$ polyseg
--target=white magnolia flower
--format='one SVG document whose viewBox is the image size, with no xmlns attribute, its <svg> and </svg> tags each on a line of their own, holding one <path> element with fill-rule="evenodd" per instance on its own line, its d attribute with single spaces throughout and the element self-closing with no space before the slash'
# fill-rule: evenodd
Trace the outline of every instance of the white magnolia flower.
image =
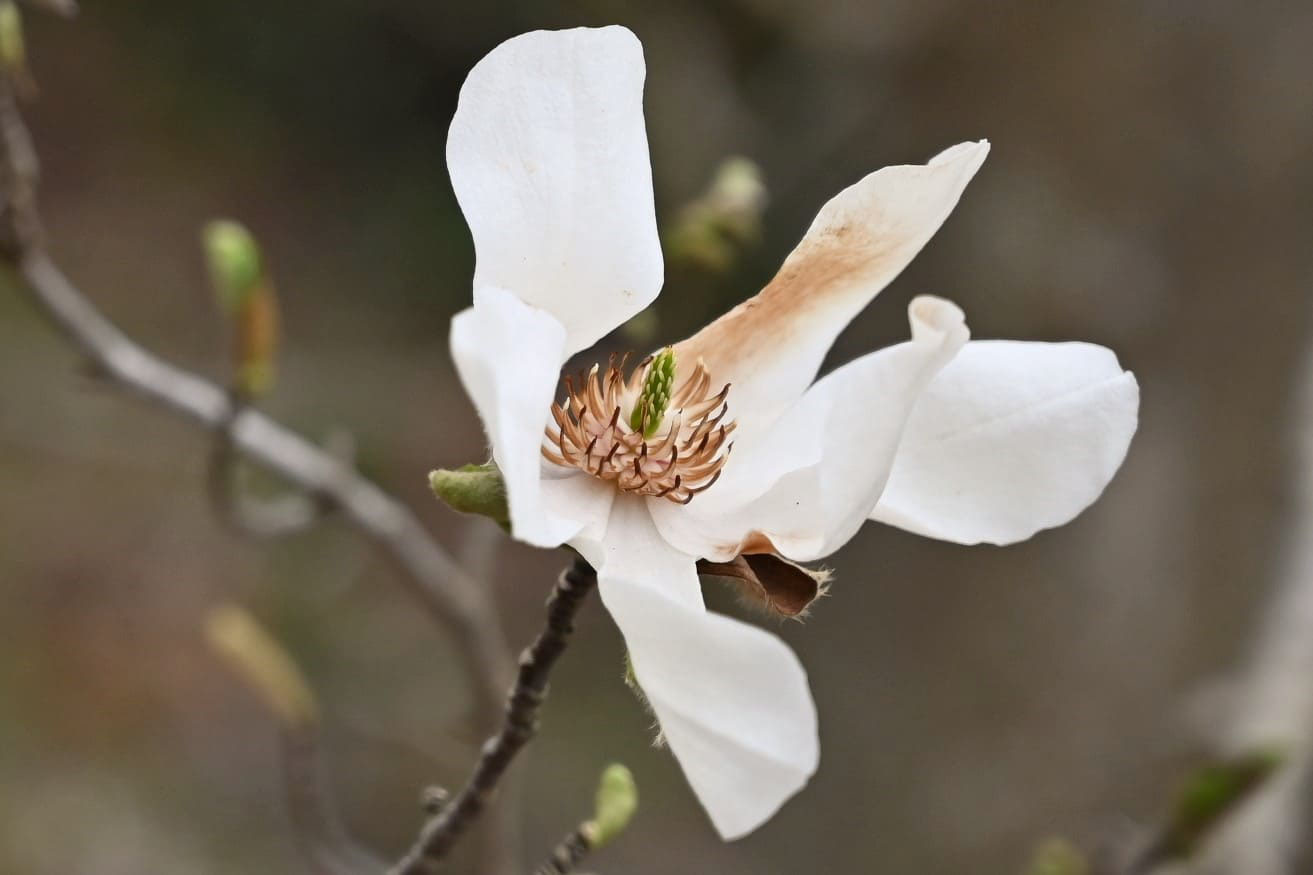
<svg viewBox="0 0 1313 875">
<path fill-rule="evenodd" d="M 773 556 L 801 562 L 826 558 L 870 518 L 955 543 L 1012 543 L 1068 521 L 1096 499 L 1119 466 L 1137 425 L 1138 387 L 1108 349 L 1081 343 L 970 342 L 962 311 L 946 300 L 921 296 L 910 304 L 911 340 L 859 358 L 816 381 L 819 366 L 837 334 L 912 259 L 948 216 L 989 150 L 985 141 L 955 145 L 924 165 L 888 167 L 872 173 L 827 203 L 769 286 L 750 299 L 625 379 L 614 363 L 569 384 L 566 401 L 554 406 L 561 365 L 644 308 L 659 294 L 663 277 L 642 108 L 644 61 L 638 39 L 622 27 L 527 33 L 501 44 L 470 71 L 450 130 L 447 157 L 455 192 L 471 229 L 477 256 L 472 307 L 453 318 L 450 345 L 461 378 L 481 417 L 506 486 L 513 536 L 544 548 L 570 543 L 597 569 L 602 599 L 625 636 L 635 674 L 684 773 L 722 836 L 738 838 L 764 822 L 813 775 L 819 757 L 815 710 L 803 670 L 788 647 L 769 632 L 705 610 L 695 562 L 705 560 L 732 565 L 790 613 L 807 600 L 788 595 L 799 573 Z"/>
</svg>

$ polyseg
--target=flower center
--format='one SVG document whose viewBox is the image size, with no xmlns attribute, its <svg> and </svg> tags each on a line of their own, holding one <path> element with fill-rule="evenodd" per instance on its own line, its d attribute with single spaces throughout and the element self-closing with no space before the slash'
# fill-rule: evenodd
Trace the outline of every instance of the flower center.
<svg viewBox="0 0 1313 875">
<path fill-rule="evenodd" d="M 729 384 L 713 394 L 710 375 L 701 360 L 681 385 L 674 389 L 674 356 L 669 349 L 640 363 L 627 381 L 621 373 L 628 355 L 617 361 L 613 354 L 604 374 L 598 364 L 576 379 L 565 376 L 566 399 L 551 408 L 554 423 L 546 427 L 542 456 L 560 466 L 578 468 L 600 479 L 614 482 L 620 491 L 665 498 L 685 505 L 716 482 L 733 446 L 727 442 L 736 424 L 726 420 Z"/>
</svg>

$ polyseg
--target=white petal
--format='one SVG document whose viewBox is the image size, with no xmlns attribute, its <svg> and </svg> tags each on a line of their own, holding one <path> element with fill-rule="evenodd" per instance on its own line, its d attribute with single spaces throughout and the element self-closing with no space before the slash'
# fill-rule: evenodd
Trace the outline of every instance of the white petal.
<svg viewBox="0 0 1313 875">
<path fill-rule="evenodd" d="M 1091 344 L 989 341 L 969 343 L 927 388 L 910 420 L 888 486 L 871 518 L 918 533 L 955 542 L 1005 544 L 1027 539 L 1039 530 L 1067 523 L 1098 497 L 1121 464 L 1137 426 L 1139 391 L 1133 374 L 1123 371 L 1112 351 Z"/>
<path fill-rule="evenodd" d="M 682 507 L 654 498 L 651 512 L 664 537 L 690 553 L 724 561 L 743 550 L 771 549 L 793 559 L 805 561 L 825 556 L 842 546 L 864 523 L 883 491 L 908 417 L 925 387 L 966 342 L 969 335 L 961 310 L 944 299 L 922 296 L 908 306 L 913 340 L 861 357 L 817 381 L 762 437 L 735 448 L 721 482 Z"/>
<path fill-rule="evenodd" d="M 528 33 L 502 43 L 475 66 L 464 83 L 448 137 L 447 160 L 455 193 L 471 229 L 477 256 L 475 285 L 496 285 L 553 314 L 567 328 L 566 355 L 588 346 L 649 304 L 660 290 L 663 275 L 642 106 L 645 69 L 641 46 L 631 31 L 616 27 Z"/>
<path fill-rule="evenodd" d="M 558 546 L 588 526 L 603 524 L 613 490 L 599 490 L 584 481 L 596 478 L 575 478 L 543 484 L 541 447 L 564 348 L 566 329 L 550 314 L 526 304 L 509 292 L 488 286 L 476 289 L 474 306 L 453 317 L 449 344 L 461 381 L 480 415 L 506 486 L 512 532 L 516 538 L 541 547 Z"/>
<path fill-rule="evenodd" d="M 787 258 L 776 277 L 763 290 L 675 348 L 680 361 L 694 362 L 701 356 L 717 384 L 731 383 L 730 403 L 742 434 L 777 417 L 809 387 L 836 336 L 913 258 L 948 217 L 989 151 L 987 141 L 956 145 L 923 165 L 885 167 L 838 194 L 822 208 L 801 242 Z"/>
<path fill-rule="evenodd" d="M 602 537 L 617 493 L 614 485 L 577 469 L 567 470 L 544 461 L 542 465 L 543 476 L 540 483 L 543 506 L 553 514 L 570 520 L 572 533 L 577 523 L 583 523 L 583 528 L 569 537 Z"/>
<path fill-rule="evenodd" d="M 816 714 L 804 671 L 793 652 L 773 634 L 703 609 L 693 559 L 669 547 L 654 529 L 642 501 L 628 496 L 619 498 L 607 534 L 607 547 L 597 559 L 601 597 L 625 636 L 636 677 L 683 772 L 723 839 L 742 837 L 769 819 L 813 774 L 820 758 Z"/>
</svg>

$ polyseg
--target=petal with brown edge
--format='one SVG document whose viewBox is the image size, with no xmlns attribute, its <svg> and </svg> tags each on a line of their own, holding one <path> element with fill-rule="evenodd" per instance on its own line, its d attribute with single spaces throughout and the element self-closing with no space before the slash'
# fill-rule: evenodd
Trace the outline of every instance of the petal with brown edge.
<svg viewBox="0 0 1313 875">
<path fill-rule="evenodd" d="M 808 389 L 837 334 L 909 263 L 945 221 L 990 150 L 987 141 L 962 143 L 943 152 L 924 165 L 889 166 L 870 174 L 827 202 L 772 281 L 760 292 L 674 347 L 679 362 L 703 361 L 716 384 L 731 383 L 730 407 L 741 436 L 772 422 Z"/>
</svg>

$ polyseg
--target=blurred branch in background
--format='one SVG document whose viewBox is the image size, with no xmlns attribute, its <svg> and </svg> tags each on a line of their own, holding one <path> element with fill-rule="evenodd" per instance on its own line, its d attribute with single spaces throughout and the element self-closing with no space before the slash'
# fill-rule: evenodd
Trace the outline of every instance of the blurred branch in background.
<svg viewBox="0 0 1313 875">
<path fill-rule="evenodd" d="M 289 655 L 248 613 L 232 605 L 213 609 L 207 621 L 206 632 L 211 647 L 256 694 L 276 718 L 280 736 L 286 797 L 292 827 L 304 857 L 315 875 L 364 875 L 381 871 L 385 865 L 351 840 L 343 827 L 329 787 L 322 756 L 318 705 L 306 679 Z"/>
<path fill-rule="evenodd" d="M 1096 854 L 1088 855 L 1065 838 L 1051 838 L 1039 844 L 1026 871 L 1026 875 L 1150 875 L 1191 865 L 1206 857 L 1207 850 L 1218 834 L 1243 817 L 1252 798 L 1272 779 L 1284 762 L 1283 754 L 1270 749 L 1257 748 L 1249 751 L 1207 762 L 1189 775 L 1175 796 L 1161 824 L 1152 830 L 1133 829 L 1129 834 L 1098 848 Z M 1250 872 L 1242 869 L 1225 869 L 1226 872 Z"/>
<path fill-rule="evenodd" d="M 97 309 L 63 273 L 46 250 L 36 203 L 38 160 L 29 134 L 18 108 L 14 82 L 12 66 L 0 86 L 0 255 L 17 271 L 36 301 L 104 375 L 217 433 L 222 453 L 239 453 L 281 477 L 314 501 L 336 509 L 390 558 L 427 609 L 452 630 L 472 683 L 476 717 L 482 726 L 496 724 L 510 666 L 500 625 L 488 591 L 461 570 L 407 508 L 329 453 L 261 413 L 234 402 L 230 394 L 209 381 L 154 356 L 127 337 Z M 513 853 L 504 837 L 513 812 L 504 804 L 490 825 L 482 867 L 493 874 L 509 872 Z M 9 30 L 8 40 L 22 40 L 21 23 L 14 13 L 0 20 Z M 245 340 L 269 341 L 268 308 L 262 313 L 267 322 Z M 260 375 L 253 371 L 240 379 L 249 383 Z M 228 460 L 221 455 L 219 468 L 228 468 Z"/>
<path fill-rule="evenodd" d="M 1298 463 L 1281 575 L 1262 621 L 1250 660 L 1216 742 L 1228 748 L 1251 745 L 1262 739 L 1279 739 L 1288 746 L 1291 759 L 1281 775 L 1266 787 L 1244 814 L 1224 830 L 1196 870 L 1202 875 L 1221 875 L 1234 872 L 1249 875 L 1286 875 L 1310 870 L 1309 824 L 1313 822 L 1313 762 L 1309 758 L 1313 739 L 1313 349 L 1306 354 L 1295 412 L 1295 457 Z"/>
<path fill-rule="evenodd" d="M 1249 663 L 1237 682 L 1222 689 L 1223 720 L 1211 711 L 1220 703 L 1207 702 L 1209 744 L 1224 752 L 1219 759 L 1195 772 L 1180 793 L 1165 827 L 1130 853 L 1093 865 L 1073 846 L 1062 840 L 1046 841 L 1037 851 L 1027 875 L 1147 875 L 1168 869 L 1200 875 L 1292 875 L 1310 870 L 1309 824 L 1313 821 L 1313 682 L 1313 494 L 1313 350 L 1306 353 L 1295 417 L 1295 447 L 1299 468 L 1282 573 L 1259 626 Z"/>
</svg>

